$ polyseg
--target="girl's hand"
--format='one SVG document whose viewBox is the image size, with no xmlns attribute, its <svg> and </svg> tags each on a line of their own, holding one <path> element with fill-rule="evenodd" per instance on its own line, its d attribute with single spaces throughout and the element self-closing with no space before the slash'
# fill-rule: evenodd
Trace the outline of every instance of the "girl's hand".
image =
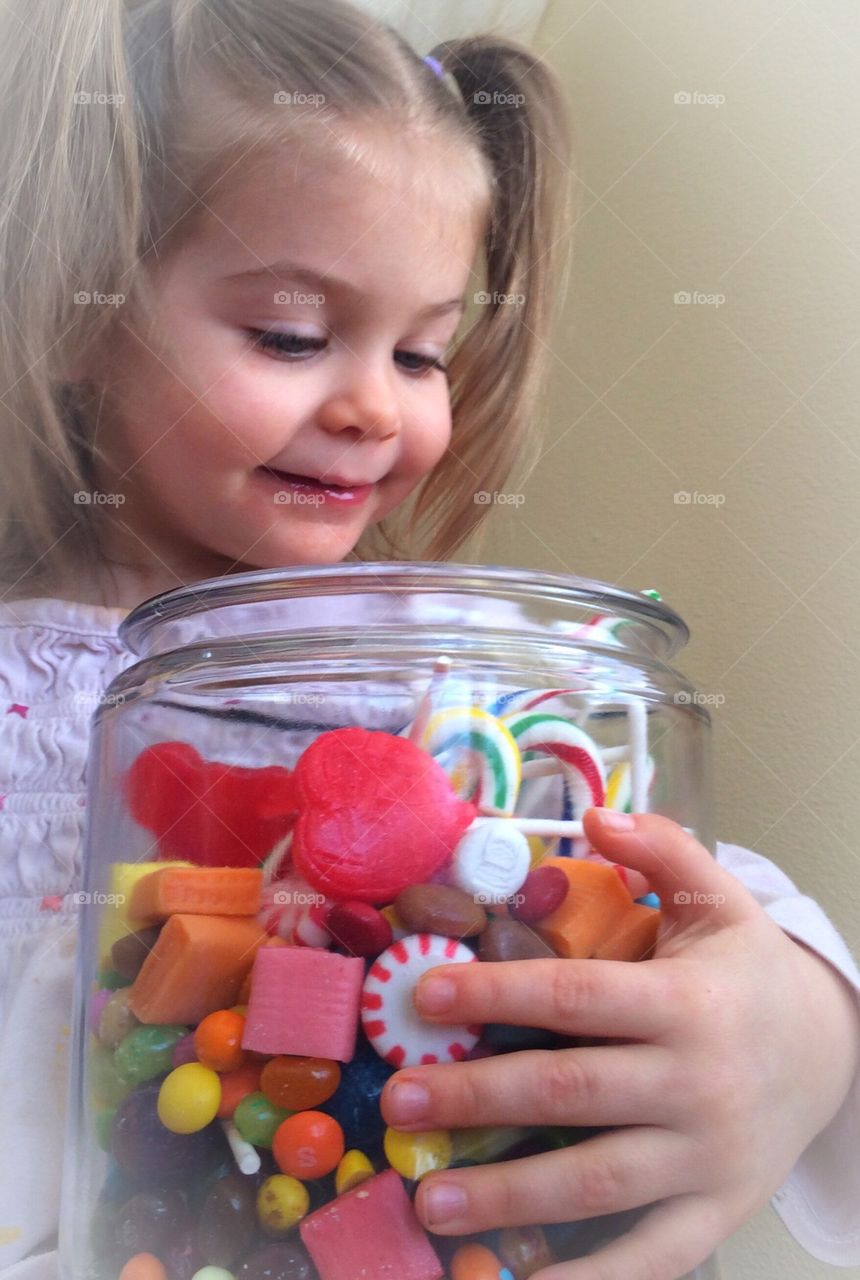
<svg viewBox="0 0 860 1280">
<path fill-rule="evenodd" d="M 662 901 L 663 924 L 653 960 L 639 963 L 553 959 L 442 966 L 423 976 L 415 992 L 421 1016 L 447 1023 L 497 1022 L 545 1028 L 576 1036 L 613 1038 L 608 1045 L 513 1053 L 459 1063 L 403 1069 L 388 1080 L 381 1102 L 386 1124 L 413 1131 L 492 1125 L 620 1126 L 571 1147 L 510 1162 L 434 1173 L 421 1180 L 415 1209 L 428 1229 L 445 1235 L 474 1233 L 495 1227 L 580 1220 L 654 1204 L 627 1234 L 588 1257 L 540 1270 L 532 1280 L 679 1280 L 772 1198 L 809 1142 L 835 1116 L 851 1084 L 860 1055 L 860 1023 L 855 995 L 836 970 L 784 934 L 743 886 L 679 825 L 658 815 L 636 815 L 629 831 L 613 829 L 611 811 L 593 808 L 585 816 L 585 832 L 592 846 L 612 861 L 643 872 Z"/>
</svg>

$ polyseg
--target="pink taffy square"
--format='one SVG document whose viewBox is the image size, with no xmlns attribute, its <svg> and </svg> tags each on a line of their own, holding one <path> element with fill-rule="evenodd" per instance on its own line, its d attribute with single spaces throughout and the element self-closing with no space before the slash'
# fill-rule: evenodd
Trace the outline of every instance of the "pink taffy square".
<svg viewBox="0 0 860 1280">
<path fill-rule="evenodd" d="M 313 947 L 260 947 L 254 960 L 242 1047 L 260 1053 L 319 1057 L 348 1062 L 354 1057 L 361 991 L 365 970 L 364 961 L 359 957 L 344 956 Z"/>
<path fill-rule="evenodd" d="M 299 1232 L 322 1280 L 439 1280 L 444 1272 L 430 1240 L 418 1220 L 399 1174 L 389 1168 L 319 1208 L 301 1221 Z"/>
</svg>

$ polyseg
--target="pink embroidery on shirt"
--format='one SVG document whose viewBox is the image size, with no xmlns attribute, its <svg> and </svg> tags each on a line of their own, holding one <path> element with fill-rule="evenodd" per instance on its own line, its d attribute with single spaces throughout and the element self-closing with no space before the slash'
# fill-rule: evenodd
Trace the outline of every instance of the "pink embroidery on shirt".
<svg viewBox="0 0 860 1280">
<path fill-rule="evenodd" d="M 7 710 L 7 714 L 19 714 L 22 718 L 26 718 L 29 709 L 28 705 L 20 704 L 16 704 L 12 703 Z"/>
<path fill-rule="evenodd" d="M 46 911 L 59 912 L 62 908 L 63 899 L 61 895 L 50 895 L 42 898 L 40 906 L 41 910 Z"/>
</svg>

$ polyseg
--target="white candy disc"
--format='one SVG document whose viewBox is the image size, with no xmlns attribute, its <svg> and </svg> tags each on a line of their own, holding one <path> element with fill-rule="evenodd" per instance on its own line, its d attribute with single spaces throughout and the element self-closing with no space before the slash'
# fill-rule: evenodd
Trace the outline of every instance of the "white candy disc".
<svg viewBox="0 0 860 1280">
<path fill-rule="evenodd" d="M 413 1002 L 413 990 L 420 976 L 427 970 L 443 964 L 476 961 L 477 957 L 467 946 L 455 939 L 432 934 L 410 934 L 396 942 L 379 956 L 371 966 L 365 979 L 361 1002 L 362 1029 L 378 1055 L 396 1067 L 461 1060 L 478 1041 L 482 1029 L 480 1025 L 435 1025 L 421 1018 Z"/>
<path fill-rule="evenodd" d="M 451 870 L 454 883 L 481 904 L 500 902 L 517 892 L 530 871 L 530 850 L 526 836 L 518 830 L 512 821 L 504 818 L 477 818 L 467 830 L 454 851 Z"/>
</svg>

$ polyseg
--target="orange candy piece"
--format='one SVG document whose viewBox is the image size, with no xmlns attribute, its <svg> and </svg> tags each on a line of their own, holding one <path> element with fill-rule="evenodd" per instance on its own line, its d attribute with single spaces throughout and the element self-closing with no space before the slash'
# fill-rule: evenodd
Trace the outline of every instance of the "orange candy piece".
<svg viewBox="0 0 860 1280">
<path fill-rule="evenodd" d="M 452 1280 L 497 1280 L 504 1274 L 501 1260 L 488 1248 L 478 1243 L 469 1243 L 458 1248 L 451 1259 L 450 1268 Z"/>
<path fill-rule="evenodd" d="M 642 904 L 634 904 L 629 891 L 611 865 L 572 858 L 552 857 L 542 860 L 541 866 L 557 867 L 563 871 L 569 882 L 568 894 L 556 910 L 534 924 L 534 929 L 562 958 L 595 958 L 638 960 L 644 958 L 656 937 L 661 912 Z"/>
<path fill-rule="evenodd" d="M 206 915 L 253 916 L 260 910 L 262 890 L 262 871 L 252 868 L 190 866 L 155 869 L 136 882 L 132 892 L 128 915 L 137 922 L 157 923 L 176 913 L 189 913 Z"/>
<path fill-rule="evenodd" d="M 624 960 L 633 962 L 650 958 L 653 952 L 657 939 L 661 916 L 659 910 L 640 903 L 634 903 L 612 930 L 609 935 L 594 951 L 593 958 L 598 959 Z"/>
<path fill-rule="evenodd" d="M 344 1154 L 345 1142 L 343 1130 L 337 1121 L 325 1113 L 313 1110 L 298 1111 L 283 1121 L 275 1132 L 272 1144 L 273 1155 L 279 1168 L 282 1172 L 303 1180 L 314 1179 L 325 1176 L 336 1168 Z"/>
<path fill-rule="evenodd" d="M 235 1070 L 223 1073 L 220 1077 L 221 1083 L 221 1102 L 216 1115 L 221 1119 L 231 1119 L 240 1101 L 249 1094 L 260 1091 L 260 1078 L 261 1066 L 259 1062 L 247 1062 Z"/>
<path fill-rule="evenodd" d="M 167 1280 L 167 1274 L 164 1267 L 157 1257 L 149 1253 L 140 1253 L 135 1255 L 126 1262 L 119 1275 L 119 1280 Z"/>
<path fill-rule="evenodd" d="M 218 1072 L 234 1071 L 244 1064 L 245 1058 L 241 1043 L 245 1022 L 244 1016 L 232 1010 L 223 1009 L 208 1014 L 199 1024 L 194 1032 L 194 1048 L 198 1061 Z"/>
<path fill-rule="evenodd" d="M 260 1081 L 260 1090 L 272 1104 L 289 1111 L 298 1111 L 317 1107 L 332 1096 L 340 1083 L 341 1071 L 339 1063 L 331 1059 L 288 1055 L 280 1055 L 271 1059 L 263 1066 Z"/>
</svg>

